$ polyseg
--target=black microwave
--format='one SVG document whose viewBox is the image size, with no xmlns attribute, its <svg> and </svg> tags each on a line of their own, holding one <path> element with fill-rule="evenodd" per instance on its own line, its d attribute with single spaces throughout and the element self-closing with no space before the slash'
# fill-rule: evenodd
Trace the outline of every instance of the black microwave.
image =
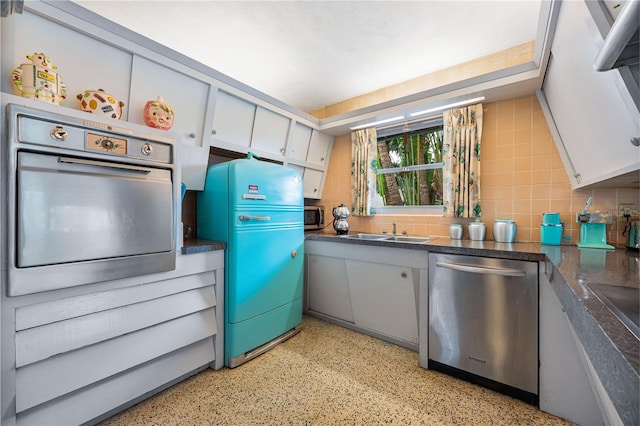
<svg viewBox="0 0 640 426">
<path fill-rule="evenodd" d="M 304 230 L 318 230 L 324 228 L 324 207 L 320 206 L 304 206 Z"/>
</svg>

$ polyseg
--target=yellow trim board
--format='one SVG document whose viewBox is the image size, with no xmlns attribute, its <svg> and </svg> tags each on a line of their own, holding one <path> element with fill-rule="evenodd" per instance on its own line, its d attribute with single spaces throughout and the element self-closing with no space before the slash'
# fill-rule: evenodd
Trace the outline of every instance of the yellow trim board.
<svg viewBox="0 0 640 426">
<path fill-rule="evenodd" d="M 414 94 L 439 87 L 515 66 L 532 62 L 534 57 L 535 41 L 531 41 L 460 64 L 440 70 L 396 84 L 311 111 L 309 114 L 319 119 L 323 119 Z"/>
</svg>

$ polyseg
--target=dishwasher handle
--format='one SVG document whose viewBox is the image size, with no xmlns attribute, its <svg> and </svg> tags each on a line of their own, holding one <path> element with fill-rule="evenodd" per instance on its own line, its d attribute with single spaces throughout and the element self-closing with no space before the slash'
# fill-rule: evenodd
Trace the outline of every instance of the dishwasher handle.
<svg viewBox="0 0 640 426">
<path fill-rule="evenodd" d="M 522 270 L 506 268 L 487 267 L 465 264 L 441 262 L 436 262 L 436 267 L 440 267 L 457 271 L 490 275 L 495 275 L 517 277 L 522 277 L 526 276 L 526 272 Z"/>
</svg>

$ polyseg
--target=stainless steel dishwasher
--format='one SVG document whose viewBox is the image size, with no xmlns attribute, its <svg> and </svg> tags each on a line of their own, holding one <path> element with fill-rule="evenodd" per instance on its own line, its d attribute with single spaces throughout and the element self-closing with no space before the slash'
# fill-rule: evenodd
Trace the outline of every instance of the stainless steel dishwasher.
<svg viewBox="0 0 640 426">
<path fill-rule="evenodd" d="M 519 261 L 481 257 L 429 253 L 429 312 L 428 365 L 430 369 L 438 370 L 507 394 L 535 405 L 538 401 L 538 262 Z"/>
</svg>

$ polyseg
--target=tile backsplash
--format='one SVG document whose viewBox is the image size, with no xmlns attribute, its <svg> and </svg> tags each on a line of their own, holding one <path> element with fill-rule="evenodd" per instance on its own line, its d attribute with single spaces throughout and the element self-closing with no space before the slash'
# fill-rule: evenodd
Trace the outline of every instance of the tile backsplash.
<svg viewBox="0 0 640 426">
<path fill-rule="evenodd" d="M 498 102 L 484 104 L 484 116 L 481 152 L 481 183 L 482 221 L 487 224 L 487 239 L 492 239 L 491 226 L 496 218 L 514 219 L 518 226 L 517 241 L 540 242 L 540 227 L 543 212 L 559 212 L 565 225 L 565 243 L 576 244 L 579 240 L 579 224 L 575 223 L 575 213 L 583 209 L 589 196 L 594 198 L 589 211 L 610 211 L 614 213 L 618 204 L 625 203 L 640 205 L 640 190 L 632 188 L 572 190 L 569 180 L 536 97 L 531 95 Z M 371 217 L 349 217 L 350 229 L 354 232 L 380 232 L 384 229 L 391 230 L 392 222 L 396 222 L 398 232 L 406 231 L 410 234 L 448 237 L 448 228 L 451 223 L 467 223 L 471 219 L 452 219 L 439 216 L 411 215 L 378 215 Z M 350 163 L 351 147 L 350 134 L 335 139 L 322 197 L 318 204 L 325 206 L 327 210 L 325 221 L 331 221 L 331 208 L 340 204 L 350 205 Z M 624 246 L 625 238 L 622 234 L 626 221 L 614 217 L 614 223 L 607 226 L 607 239 L 610 244 Z M 333 230 L 329 225 L 324 231 L 332 234 Z"/>
</svg>

